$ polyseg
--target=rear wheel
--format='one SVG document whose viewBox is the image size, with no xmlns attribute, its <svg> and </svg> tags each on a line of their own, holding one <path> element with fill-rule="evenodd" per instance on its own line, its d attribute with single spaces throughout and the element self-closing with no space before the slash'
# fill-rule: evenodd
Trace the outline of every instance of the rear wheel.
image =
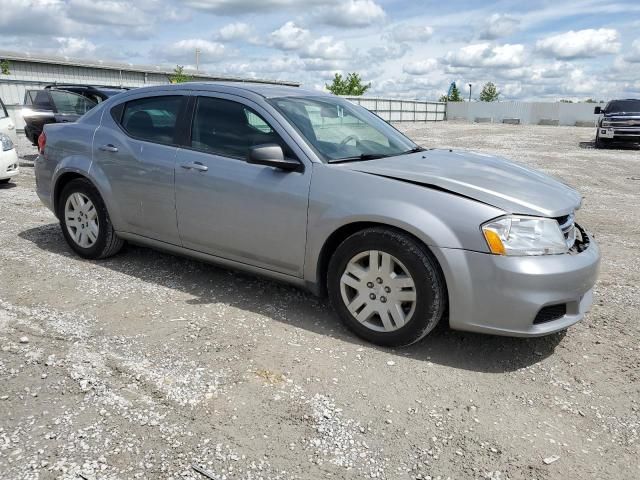
<svg viewBox="0 0 640 480">
<path fill-rule="evenodd" d="M 58 204 L 58 213 L 64 237 L 72 249 L 80 256 L 91 259 L 101 259 L 115 255 L 122 248 L 124 241 L 117 236 L 112 225 L 105 205 L 97 189 L 87 179 L 75 179 L 68 183 L 62 191 Z"/>
<path fill-rule="evenodd" d="M 443 315 L 446 305 L 446 287 L 437 262 L 426 248 L 410 236 L 393 230 L 381 228 L 370 228 L 357 233 L 346 239 L 337 249 L 330 262 L 327 281 L 329 296 L 333 306 L 347 327 L 359 336 L 376 344 L 390 346 L 400 346 L 415 343 L 432 331 Z"/>
</svg>

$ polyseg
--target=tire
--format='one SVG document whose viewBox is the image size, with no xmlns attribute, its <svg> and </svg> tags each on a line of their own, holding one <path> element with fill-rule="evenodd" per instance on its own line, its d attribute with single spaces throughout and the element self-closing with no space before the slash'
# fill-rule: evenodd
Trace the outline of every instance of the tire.
<svg viewBox="0 0 640 480">
<path fill-rule="evenodd" d="M 447 292 L 445 282 L 437 261 L 425 246 L 410 236 L 395 230 L 375 227 L 366 229 L 351 235 L 338 246 L 329 263 L 327 278 L 327 290 L 332 305 L 348 329 L 363 339 L 382 346 L 406 346 L 419 341 L 434 329 L 443 316 L 447 305 Z M 361 308 L 357 305 L 364 300 L 367 304 Z M 371 268 L 374 261 L 378 268 Z"/>
<path fill-rule="evenodd" d="M 597 134 L 595 142 L 595 147 L 598 149 L 603 149 L 608 147 L 608 143 L 604 140 L 600 138 L 599 134 Z"/>
<path fill-rule="evenodd" d="M 9 178 L 5 179 L 0 179 L 0 185 L 8 184 L 9 183 L 11 179 Z"/>
<path fill-rule="evenodd" d="M 62 189 L 58 204 L 58 216 L 65 239 L 69 245 L 79 256 L 89 259 L 104 259 L 119 253 L 125 242 L 117 236 L 111 222 L 104 202 L 96 188 L 87 179 L 73 179 Z M 74 202 L 79 207 L 74 209 Z M 97 234 L 95 227 L 97 223 Z M 84 203 L 86 199 L 89 203 Z"/>
</svg>

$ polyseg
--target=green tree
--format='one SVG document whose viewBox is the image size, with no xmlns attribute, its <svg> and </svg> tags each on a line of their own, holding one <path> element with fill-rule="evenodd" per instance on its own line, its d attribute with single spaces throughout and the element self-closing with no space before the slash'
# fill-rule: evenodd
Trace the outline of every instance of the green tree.
<svg viewBox="0 0 640 480">
<path fill-rule="evenodd" d="M 485 102 L 493 102 L 498 100 L 500 93 L 497 89 L 495 84 L 492 82 L 487 82 L 483 87 L 478 100 Z"/>
<path fill-rule="evenodd" d="M 180 65 L 176 65 L 175 69 L 173 74 L 169 76 L 170 83 L 174 84 L 179 83 L 183 83 L 191 81 L 192 77 L 184 73 L 184 67 Z"/>
<path fill-rule="evenodd" d="M 352 72 L 354 73 L 348 73 L 345 79 L 341 74 L 336 73 L 331 84 L 330 85 L 326 84 L 325 87 L 332 93 L 336 95 L 361 96 L 368 90 L 371 88 L 371 83 L 363 84 L 361 77 L 358 73 Z"/>
<path fill-rule="evenodd" d="M 4 75 L 8 75 L 10 74 L 9 61 L 5 59 L 1 59 L 0 62 L 0 73 Z"/>
<path fill-rule="evenodd" d="M 442 95 L 439 100 L 441 102 L 463 102 L 464 100 L 461 95 L 459 90 L 455 84 L 455 82 L 451 88 L 451 92 L 448 97 L 447 95 Z"/>
</svg>

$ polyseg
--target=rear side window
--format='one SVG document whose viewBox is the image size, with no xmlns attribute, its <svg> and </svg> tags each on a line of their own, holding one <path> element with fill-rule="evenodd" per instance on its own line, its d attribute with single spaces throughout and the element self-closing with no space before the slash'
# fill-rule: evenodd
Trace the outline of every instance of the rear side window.
<svg viewBox="0 0 640 480">
<path fill-rule="evenodd" d="M 96 106 L 97 103 L 81 95 L 74 93 L 65 91 L 51 90 L 50 95 L 57 112 L 63 114 L 83 115 L 92 108 Z"/>
<path fill-rule="evenodd" d="M 122 117 L 121 125 L 128 134 L 136 138 L 156 143 L 169 144 L 173 144 L 176 131 L 176 124 L 179 112 L 182 102 L 182 96 L 157 96 L 130 101 L 126 103 Z"/>
<path fill-rule="evenodd" d="M 274 143 L 281 146 L 286 156 L 290 158 L 297 158 L 287 145 L 262 116 L 249 107 L 240 103 L 228 100 L 209 97 L 199 97 L 196 105 L 192 128 L 191 145 L 194 149 L 223 156 L 242 159 L 246 159 L 250 148 L 262 144 Z"/>
</svg>

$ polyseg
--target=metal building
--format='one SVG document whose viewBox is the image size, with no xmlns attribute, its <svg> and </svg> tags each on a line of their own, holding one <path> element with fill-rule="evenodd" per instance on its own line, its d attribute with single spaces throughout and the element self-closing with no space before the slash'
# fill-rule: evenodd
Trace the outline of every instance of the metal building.
<svg viewBox="0 0 640 480">
<path fill-rule="evenodd" d="M 0 51 L 0 61 L 8 61 L 8 74 L 0 71 L 0 95 L 16 125 L 18 130 L 22 130 L 24 125 L 21 113 L 25 90 L 41 88 L 48 84 L 61 83 L 86 84 L 109 86 L 137 87 L 170 83 L 169 77 L 174 72 L 166 67 L 137 65 L 88 60 L 80 60 L 63 57 L 36 55 L 4 51 Z M 184 72 L 192 77 L 194 81 L 228 81 L 269 83 L 294 86 L 299 86 L 299 83 L 293 82 L 223 76 L 197 71 L 186 71 Z"/>
</svg>

